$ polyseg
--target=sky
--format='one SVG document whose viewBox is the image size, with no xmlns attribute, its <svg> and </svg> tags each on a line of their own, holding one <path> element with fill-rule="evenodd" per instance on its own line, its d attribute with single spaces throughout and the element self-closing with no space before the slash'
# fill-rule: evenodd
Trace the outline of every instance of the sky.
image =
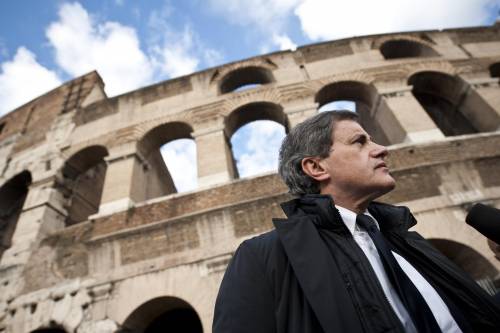
<svg viewBox="0 0 500 333">
<path fill-rule="evenodd" d="M 84 1 L 44 0 L 0 1 L 0 116 L 69 80 L 94 70 L 98 71 L 105 83 L 106 94 L 111 97 L 152 84 L 226 63 L 280 50 L 294 49 L 298 46 L 349 37 L 403 31 L 440 29 L 493 24 L 498 17 L 500 0 L 228 0 L 92 0 Z M 248 124 L 235 133 L 231 140 L 240 175 L 246 177 L 275 170 L 277 166 L 277 151 L 285 130 L 279 125 L 266 120 Z M 192 140 L 178 140 L 162 147 L 162 154 L 179 190 L 188 191 L 196 188 L 196 148 Z"/>
</svg>

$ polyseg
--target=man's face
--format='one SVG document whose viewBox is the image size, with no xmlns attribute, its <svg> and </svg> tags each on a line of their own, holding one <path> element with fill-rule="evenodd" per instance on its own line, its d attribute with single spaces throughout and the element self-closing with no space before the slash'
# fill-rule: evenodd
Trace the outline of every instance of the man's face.
<svg viewBox="0 0 500 333">
<path fill-rule="evenodd" d="M 333 143 L 329 156 L 320 162 L 329 176 L 327 182 L 328 191 L 332 191 L 334 194 L 348 195 L 352 197 L 360 199 L 365 198 L 372 200 L 392 190 L 395 186 L 395 181 L 389 173 L 389 170 L 384 161 L 388 153 L 385 147 L 374 143 L 366 132 L 357 122 L 350 120 L 343 120 L 336 123 L 333 130 Z"/>
</svg>

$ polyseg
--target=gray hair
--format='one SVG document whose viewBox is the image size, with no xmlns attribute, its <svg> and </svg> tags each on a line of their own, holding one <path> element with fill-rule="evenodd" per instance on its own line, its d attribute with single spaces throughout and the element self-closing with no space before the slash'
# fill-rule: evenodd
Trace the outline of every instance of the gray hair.
<svg viewBox="0 0 500 333">
<path fill-rule="evenodd" d="M 332 143 L 332 134 L 336 122 L 343 120 L 349 120 L 358 121 L 359 117 L 356 113 L 345 110 L 333 111 L 322 112 L 308 119 L 294 127 L 284 139 L 281 145 L 279 156 L 279 164 L 278 171 L 283 180 L 288 187 L 291 194 L 301 195 L 308 194 L 316 194 L 320 192 L 319 184 L 317 181 L 305 174 L 302 168 L 302 160 L 307 157 L 316 157 L 325 158 L 329 156 Z"/>
</svg>

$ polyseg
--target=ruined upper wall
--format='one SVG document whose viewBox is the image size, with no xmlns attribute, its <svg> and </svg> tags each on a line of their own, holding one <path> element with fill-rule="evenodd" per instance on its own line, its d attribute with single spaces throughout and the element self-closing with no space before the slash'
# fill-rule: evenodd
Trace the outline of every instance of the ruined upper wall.
<svg viewBox="0 0 500 333">
<path fill-rule="evenodd" d="M 105 98 L 103 90 L 104 85 L 99 75 L 95 71 L 70 81 L 35 99 L 21 106 L 12 112 L 0 118 L 0 122 L 2 129 L 0 133 L 0 143 L 13 135 L 18 135 L 15 146 L 12 151 L 13 154 L 40 144 L 46 139 L 47 132 L 49 131 L 55 119 L 59 116 L 84 106 L 90 101 L 87 99 Z"/>
<path fill-rule="evenodd" d="M 18 138 L 12 154 L 38 144 L 45 139 L 45 135 L 56 117 L 70 111 L 76 110 L 74 121 L 77 127 L 127 110 L 128 108 L 141 109 L 142 114 L 137 116 L 142 118 L 156 108 L 156 101 L 168 102 L 169 108 L 161 110 L 163 115 L 187 111 L 195 124 L 202 117 L 203 121 L 217 115 L 211 114 L 209 105 L 219 110 L 229 107 L 217 104 L 229 98 L 220 92 L 221 80 L 228 74 L 240 68 L 252 66 L 269 69 L 273 76 L 273 81 L 265 88 L 278 88 L 268 94 L 279 95 L 277 99 L 282 102 L 289 103 L 311 93 L 315 87 L 304 83 L 342 74 L 348 79 L 357 79 L 367 82 L 374 83 L 382 89 L 390 89 L 398 79 L 405 80 L 412 71 L 419 70 L 408 65 L 414 62 L 421 62 L 422 58 L 391 60 L 384 59 L 380 49 L 384 43 L 394 40 L 414 41 L 431 48 L 438 54 L 430 59 L 425 59 L 427 63 L 433 63 L 431 67 L 438 68 L 473 79 L 487 74 L 489 65 L 499 60 L 498 48 L 500 43 L 500 24 L 489 27 L 454 29 L 439 31 L 424 31 L 367 36 L 320 43 L 300 47 L 295 51 L 284 51 L 251 58 L 227 64 L 149 86 L 109 99 L 102 93 L 103 83 L 96 72 L 91 73 L 68 82 L 50 92 L 31 101 L 8 114 L 0 118 L 1 127 L 0 142 L 16 134 L 24 134 Z M 100 87 L 101 94 L 93 93 L 90 101 L 82 103 L 96 85 Z M 239 93 L 240 99 L 246 99 L 246 93 Z M 394 66 L 399 66 L 403 61 L 406 65 L 396 70 Z M 205 106 L 201 115 L 197 107 Z M 96 131 L 94 135 L 102 135 L 102 132 Z M 233 101 L 231 107 L 239 101 Z"/>
</svg>

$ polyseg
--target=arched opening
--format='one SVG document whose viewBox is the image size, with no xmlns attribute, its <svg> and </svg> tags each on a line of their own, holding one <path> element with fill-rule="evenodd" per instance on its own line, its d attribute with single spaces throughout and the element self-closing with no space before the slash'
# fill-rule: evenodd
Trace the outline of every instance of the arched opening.
<svg viewBox="0 0 500 333">
<path fill-rule="evenodd" d="M 325 104 L 318 108 L 318 112 L 334 111 L 343 110 L 348 110 L 354 112 L 356 112 L 356 102 L 351 100 L 336 100 L 338 101 L 333 101 Z"/>
<path fill-rule="evenodd" d="M 184 192 L 196 189 L 197 187 L 197 179 L 196 144 L 193 139 L 179 139 L 168 142 L 160 148 L 162 157 L 170 173 L 177 192 Z"/>
<path fill-rule="evenodd" d="M 175 297 L 157 297 L 141 305 L 130 314 L 124 322 L 119 332 L 122 333 L 130 332 L 139 333 L 156 333 L 171 332 L 194 333 L 203 333 L 201 321 L 197 313 L 187 302 Z"/>
<path fill-rule="evenodd" d="M 487 104 L 473 88 L 461 78 L 438 72 L 428 71 L 424 71 L 412 75 L 408 80 L 408 84 L 412 86 L 412 93 L 429 115 L 445 136 L 450 136 L 468 134 L 480 132 L 493 131 L 497 129 L 500 122 L 499 116 L 491 106 Z"/>
<path fill-rule="evenodd" d="M 230 143 L 233 159 L 235 162 L 238 177 L 247 177 L 265 172 L 277 170 L 278 153 L 281 142 L 288 130 L 288 120 L 281 106 L 272 103 L 264 102 L 258 102 L 245 105 L 235 110 L 226 118 L 225 125 L 225 130 L 226 136 L 230 139 Z"/>
<path fill-rule="evenodd" d="M 390 40 L 385 42 L 381 45 L 380 50 L 385 59 L 409 58 L 412 57 L 434 57 L 439 55 L 435 50 L 428 46 L 424 44 L 415 41 L 403 39 L 396 39 L 394 40 Z"/>
<path fill-rule="evenodd" d="M 98 212 L 102 194 L 107 165 L 104 159 L 108 154 L 107 148 L 101 146 L 90 146 L 76 153 L 69 158 L 64 165 L 62 171 L 62 184 L 59 185 L 66 200 L 65 207 L 67 212 L 66 223 L 67 226 L 82 222 L 87 220 L 89 216 Z"/>
<path fill-rule="evenodd" d="M 489 66 L 489 70 L 490 74 L 491 77 L 500 78 L 500 61 Z"/>
<path fill-rule="evenodd" d="M 497 269 L 485 258 L 478 252 L 472 248 L 464 244 L 449 240 L 443 239 L 428 239 L 434 247 L 435 247 L 449 259 L 462 269 L 484 288 L 492 294 L 496 292 L 498 281 L 494 281 L 498 274 Z"/>
<path fill-rule="evenodd" d="M 330 84 L 320 89 L 316 95 L 315 100 L 318 104 L 318 110 L 321 112 L 329 110 L 334 110 L 345 109 L 357 112 L 360 118 L 360 122 L 363 127 L 372 137 L 375 142 L 383 145 L 387 145 L 401 142 L 404 138 L 404 133 L 400 127 L 393 114 L 383 98 L 381 98 L 375 88 L 371 85 L 354 81 L 343 81 Z"/>
<path fill-rule="evenodd" d="M 144 199 L 146 200 L 165 195 L 191 190 L 197 187 L 196 166 L 196 145 L 191 137 L 192 129 L 188 124 L 180 122 L 171 122 L 156 127 L 145 134 L 138 144 L 138 149 L 144 158 L 147 166 L 143 172 L 142 182 L 138 185 L 143 187 Z"/>
<path fill-rule="evenodd" d="M 273 82 L 274 80 L 272 73 L 268 69 L 260 67 L 252 66 L 237 69 L 225 75 L 220 84 L 220 91 L 222 94 L 237 91 L 245 90 L 249 89 L 265 84 Z"/>
<path fill-rule="evenodd" d="M 22 210 L 32 179 L 30 172 L 26 171 L 23 171 L 6 182 L 0 189 L 0 259 L 2 256 L 4 251 L 11 246 L 11 242 L 16 226 L 17 222 Z"/>
</svg>

